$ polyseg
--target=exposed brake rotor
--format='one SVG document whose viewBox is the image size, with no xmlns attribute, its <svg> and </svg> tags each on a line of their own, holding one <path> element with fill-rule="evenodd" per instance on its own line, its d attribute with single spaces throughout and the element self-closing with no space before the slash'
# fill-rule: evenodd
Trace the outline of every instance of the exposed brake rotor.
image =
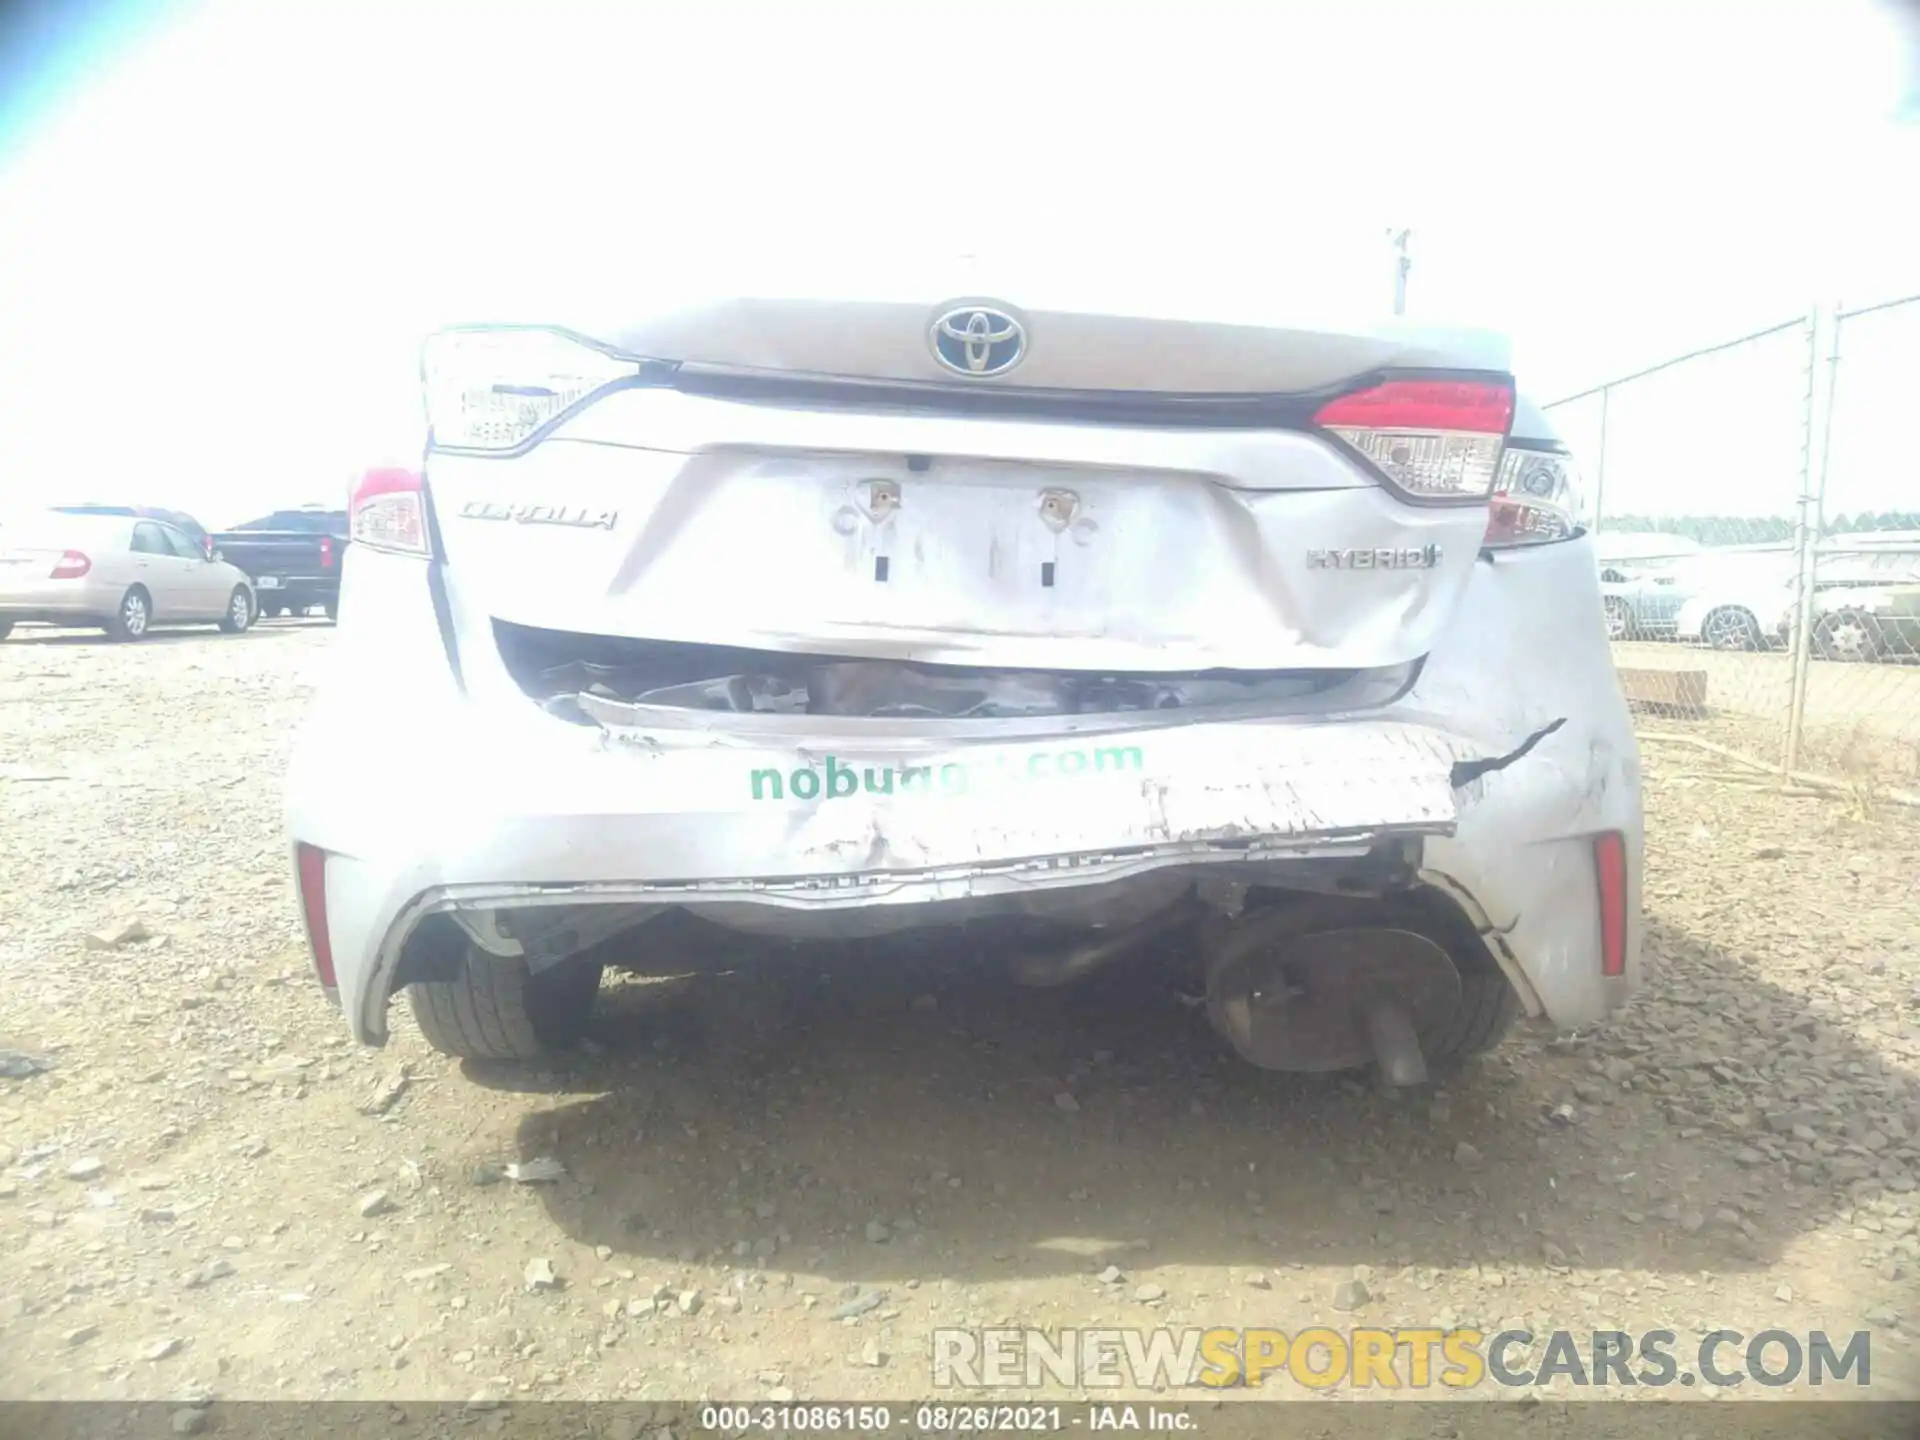
<svg viewBox="0 0 1920 1440">
<path fill-rule="evenodd" d="M 1369 1008 L 1384 1002 L 1398 1009 L 1419 1032 L 1445 1019 L 1458 1003 L 1462 982 L 1453 960 L 1439 943 L 1413 931 L 1383 926 L 1343 927 L 1302 934 L 1284 928 L 1290 918 L 1282 914 L 1267 922 L 1249 921 L 1211 948 L 1207 964 L 1207 1012 L 1213 1025 L 1243 1058 L 1265 1069 L 1314 1072 L 1359 1068 L 1380 1057 L 1367 1017 Z"/>
</svg>

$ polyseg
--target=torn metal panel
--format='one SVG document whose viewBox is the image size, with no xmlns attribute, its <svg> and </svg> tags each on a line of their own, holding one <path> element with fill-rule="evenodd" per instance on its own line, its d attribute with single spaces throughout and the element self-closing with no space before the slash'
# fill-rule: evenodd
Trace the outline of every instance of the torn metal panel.
<svg viewBox="0 0 1920 1440">
<path fill-rule="evenodd" d="M 1064 715 L 1098 715 L 1166 711 L 1264 701 L 1285 701 L 1330 690 L 1349 677 L 1343 673 L 1246 679 L 1202 677 L 1165 679 L 1044 672 L 966 672 L 885 662 L 839 662 L 812 665 L 793 677 L 752 672 L 655 687 L 604 667 L 569 668 L 544 678 L 561 685 L 578 674 L 589 681 L 573 698 L 591 713 L 604 714 L 619 705 L 747 714 L 806 714 L 856 718 L 955 719 L 1012 719 Z"/>
<path fill-rule="evenodd" d="M 1251 845 L 1143 847 L 1133 852 L 1069 856 L 911 872 L 764 879 L 748 877 L 693 881 L 622 881 L 539 886 L 505 883 L 442 887 L 417 897 L 402 930 L 429 914 L 449 913 L 462 922 L 486 912 L 510 930 L 524 914 L 582 915 L 596 910 L 608 916 L 604 934 L 626 930 L 672 908 L 685 909 L 730 930 L 784 939 L 855 939 L 996 918 L 1013 918 L 1075 929 L 1131 926 L 1191 893 L 1215 910 L 1222 885 L 1245 891 L 1257 886 L 1308 890 L 1338 884 L 1344 894 L 1410 884 L 1416 872 L 1409 846 L 1420 837 L 1376 835 Z"/>
<path fill-rule="evenodd" d="M 1199 673 L 1008 669 L 929 664 L 584 635 L 494 622 L 495 636 L 505 665 L 523 692 L 563 716 L 593 702 L 724 715 L 811 715 L 882 719 L 1014 719 L 1224 710 L 1240 705 L 1272 714 L 1317 707 L 1365 708 L 1386 703 L 1411 683 L 1416 666 L 1405 664 L 1366 669 L 1268 670 Z"/>
<path fill-rule="evenodd" d="M 1488 774 L 1503 770 L 1525 756 L 1544 739 L 1561 729 L 1566 723 L 1565 717 L 1560 717 L 1532 732 L 1513 749 L 1501 755 L 1460 761 L 1453 766 L 1450 775 L 1452 785 L 1458 790 Z"/>
<path fill-rule="evenodd" d="M 597 689 L 573 692 L 548 703 L 565 718 L 598 725 L 616 741 L 643 745 L 666 744 L 697 735 L 705 743 L 738 744 L 774 743 L 807 750 L 831 742 L 921 743 L 930 746 L 1052 736 L 1126 735 L 1163 730 L 1241 723 L 1286 725 L 1290 721 L 1340 717 L 1387 703 L 1411 682 L 1412 669 L 1398 668 L 1347 675 L 1333 682 L 1299 682 L 1280 676 L 1261 689 L 1221 680 L 1219 690 L 1201 690 L 1202 681 L 1161 692 L 1185 702 L 1171 706 L 1053 711 L 1036 706 L 1029 714 L 991 713 L 985 708 L 965 714 L 933 715 L 906 713 L 824 715 L 803 709 L 804 697 L 784 709 L 772 705 L 729 710 L 693 708 L 682 704 L 616 698 Z M 890 680 L 895 697 L 910 693 L 900 681 Z M 958 681 L 952 695 L 964 694 Z"/>
<path fill-rule="evenodd" d="M 994 741 L 948 736 L 937 723 L 885 734 L 850 721 L 831 726 L 811 718 L 804 734 L 735 736 L 722 746 L 701 732 L 629 725 L 619 706 L 589 706 L 611 734 L 632 741 L 631 762 L 643 768 L 650 806 L 658 813 L 742 812 L 778 821 L 786 870 L 793 875 L 886 873 L 1053 857 L 1127 853 L 1145 847 L 1254 847 L 1269 841 L 1322 840 L 1397 833 L 1449 833 L 1457 819 L 1450 774 L 1463 752 L 1453 740 L 1422 727 L 1385 721 L 1316 727 L 1275 722 L 1145 728 L 1121 734 L 1062 735 Z"/>
</svg>

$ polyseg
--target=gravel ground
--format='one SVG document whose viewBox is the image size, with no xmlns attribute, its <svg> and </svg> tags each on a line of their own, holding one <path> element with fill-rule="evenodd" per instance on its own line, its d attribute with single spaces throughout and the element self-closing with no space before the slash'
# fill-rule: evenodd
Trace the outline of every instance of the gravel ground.
<svg viewBox="0 0 1920 1440">
<path fill-rule="evenodd" d="M 1844 664 L 1814 659 L 1810 665 L 1799 770 L 1831 778 L 1912 789 L 1920 779 L 1920 665 L 1909 663 Z M 1615 642 L 1615 662 L 1625 669 L 1699 671 L 1706 677 L 1705 709 L 1668 711 L 1655 728 L 1682 729 L 1776 767 L 1781 761 L 1792 696 L 1792 656 L 1782 649 L 1759 653 L 1728 653 L 1672 642 Z"/>
<path fill-rule="evenodd" d="M 1439 1325 L 1873 1332 L 1873 1394 L 1918 1397 L 1920 1108 L 1920 840 L 1912 812 L 1725 783 L 1697 751 L 1648 747 L 1650 980 L 1640 1000 L 1604 1031 L 1561 1041 L 1528 1031 L 1433 1091 L 1395 1095 L 1353 1082 L 1264 1075 L 1234 1060 L 1151 972 L 1116 972 L 1073 992 L 1010 992 L 975 981 L 954 957 L 924 954 L 856 973 L 610 987 L 589 1049 L 550 1073 L 459 1067 L 428 1052 L 402 1005 L 386 1052 L 357 1049 L 308 976 L 280 834 L 279 772 L 332 631 L 289 623 L 124 645 L 26 630 L 0 648 L 0 1049 L 44 1060 L 45 1072 L 0 1079 L 0 1398 L 637 1397 L 923 1396 L 934 1325 Z"/>
<path fill-rule="evenodd" d="M 1920 666 L 1905 660 L 1858 664 L 1831 662 L 1814 656 L 1810 665 L 1805 721 L 1809 727 L 1846 730 L 1861 727 L 1893 739 L 1920 742 Z M 1706 675 L 1708 704 L 1716 711 L 1731 711 L 1783 723 L 1791 706 L 1792 656 L 1784 647 L 1758 652 L 1720 652 L 1693 643 L 1667 642 L 1614 642 L 1615 662 L 1624 667 L 1702 671 Z"/>
</svg>

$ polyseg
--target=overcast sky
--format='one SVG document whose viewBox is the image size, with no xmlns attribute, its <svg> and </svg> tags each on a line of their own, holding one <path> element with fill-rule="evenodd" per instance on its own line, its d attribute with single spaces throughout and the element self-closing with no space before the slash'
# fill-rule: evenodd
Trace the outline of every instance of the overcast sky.
<svg viewBox="0 0 1920 1440">
<path fill-rule="evenodd" d="M 550 287 L 624 277 L 636 295 L 724 285 L 740 255 L 778 253 L 795 273 L 913 253 L 1040 244 L 1117 279 L 1179 265 L 1382 314 L 1392 292 L 1385 226 L 1413 226 L 1412 316 L 1507 330 L 1527 389 L 1546 399 L 1836 298 L 1857 303 L 1920 291 L 1920 127 L 1898 121 L 1913 73 L 1886 10 L 1873 2 L 1382 4 L 937 4 L 389 3 L 214 0 L 117 14 L 35 64 L 0 140 L 0 495 L 123 498 L 179 506 L 218 526 L 290 502 L 339 499 L 355 467 L 404 450 L 415 428 L 414 345 L 433 324 L 503 312 Z M 1790 335 L 1685 383 L 1621 401 L 1609 449 L 1609 503 L 1784 511 L 1796 480 L 1800 340 Z M 1836 509 L 1920 502 L 1920 474 L 1893 423 L 1920 377 L 1920 305 L 1878 326 L 1843 415 L 1852 427 Z M 1587 445 L 1585 410 L 1567 425 Z"/>
</svg>

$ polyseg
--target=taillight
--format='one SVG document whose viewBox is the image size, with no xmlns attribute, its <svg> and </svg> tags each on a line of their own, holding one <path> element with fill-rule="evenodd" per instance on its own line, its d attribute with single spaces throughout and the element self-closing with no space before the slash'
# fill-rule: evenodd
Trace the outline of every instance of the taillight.
<svg viewBox="0 0 1920 1440">
<path fill-rule="evenodd" d="M 333 541 L 331 536 L 321 536 L 319 544 L 319 561 L 321 568 L 326 569 L 331 568 L 333 561 Z"/>
<path fill-rule="evenodd" d="M 329 989 L 337 988 L 326 910 L 325 852 L 313 846 L 299 843 L 296 847 L 296 870 L 303 916 L 316 975 L 322 985 Z"/>
<path fill-rule="evenodd" d="M 1394 487 L 1416 500 L 1472 502 L 1486 498 L 1494 485 L 1503 444 L 1514 415 L 1514 390 L 1510 377 L 1389 379 L 1331 400 L 1315 412 L 1313 423 L 1337 436 L 1372 463 Z"/>
<path fill-rule="evenodd" d="M 417 472 L 401 469 L 377 469 L 366 472 L 352 492 L 349 505 L 349 530 L 352 541 L 377 549 L 422 556 L 429 554 L 422 476 Z"/>
<path fill-rule="evenodd" d="M 1492 548 L 1563 540 L 1575 534 L 1582 527 L 1582 493 L 1578 472 L 1570 456 L 1559 451 L 1508 444 L 1491 499 L 1491 510 L 1484 543 Z"/>
<path fill-rule="evenodd" d="M 1625 974 L 1628 895 L 1625 840 L 1620 832 L 1607 832 L 1595 837 L 1593 844 L 1599 911 L 1599 924 L 1601 943 L 1601 971 L 1604 976 L 1617 977 Z"/>
<path fill-rule="evenodd" d="M 643 361 L 622 356 L 568 332 L 545 327 L 509 326 L 505 327 L 454 327 L 429 337 L 422 351 L 422 375 L 432 447 L 441 450 L 506 453 L 529 443 L 547 427 L 606 387 L 634 381 L 644 373 Z"/>
<path fill-rule="evenodd" d="M 69 579 L 83 577 L 91 570 L 91 559 L 84 553 L 69 549 L 65 551 L 50 572 L 50 579 Z"/>
</svg>

